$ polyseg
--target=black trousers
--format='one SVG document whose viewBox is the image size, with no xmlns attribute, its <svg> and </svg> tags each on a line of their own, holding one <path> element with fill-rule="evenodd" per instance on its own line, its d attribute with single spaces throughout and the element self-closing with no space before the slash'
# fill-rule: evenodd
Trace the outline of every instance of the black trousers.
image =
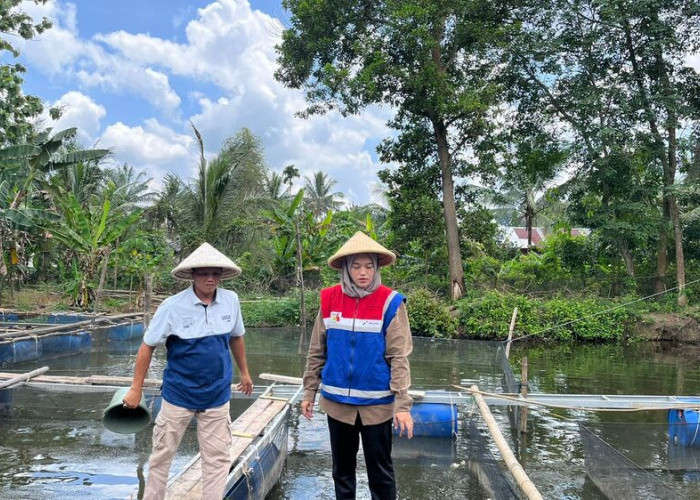
<svg viewBox="0 0 700 500">
<path fill-rule="evenodd" d="M 361 436 L 368 477 L 369 486 L 372 500 L 396 500 L 396 485 L 393 464 L 391 456 L 392 444 L 392 419 L 378 425 L 363 425 L 358 414 L 355 424 L 351 425 L 338 421 L 328 415 L 328 422 L 333 463 L 333 476 L 337 500 L 354 500 L 356 496 L 356 475 L 357 455 L 359 448 L 359 440 Z"/>
</svg>

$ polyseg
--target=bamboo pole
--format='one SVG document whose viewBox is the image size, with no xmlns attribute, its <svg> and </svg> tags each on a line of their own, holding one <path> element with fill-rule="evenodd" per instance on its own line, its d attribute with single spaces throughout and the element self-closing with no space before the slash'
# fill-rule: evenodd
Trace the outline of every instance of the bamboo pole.
<svg viewBox="0 0 700 500">
<path fill-rule="evenodd" d="M 510 348 L 511 346 L 513 333 L 518 312 L 517 306 L 516 308 L 515 306 L 512 316 L 510 324 L 506 348 L 506 358 L 509 358 Z"/>
<path fill-rule="evenodd" d="M 527 398 L 528 392 L 528 358 L 524 357 L 521 362 L 521 394 L 523 398 Z M 527 426 L 528 408 L 527 404 L 520 407 L 520 427 L 519 429 L 520 433 L 527 433 Z"/>
<path fill-rule="evenodd" d="M 531 481 L 518 461 L 504 438 L 488 406 L 476 385 L 472 385 L 469 390 L 472 394 L 495 442 L 508 468 L 523 492 L 529 500 L 543 500 L 543 498 L 532 481 Z"/>
<path fill-rule="evenodd" d="M 143 320 L 144 326 L 144 330 L 147 329 L 150 322 L 151 314 L 152 284 L 153 284 L 153 273 L 146 273 L 144 280 L 145 289 L 144 292 L 144 315 Z"/>
<path fill-rule="evenodd" d="M 8 388 L 21 382 L 26 381 L 32 378 L 42 374 L 49 370 L 49 366 L 45 366 L 23 374 L 6 381 L 0 383 L 0 389 Z"/>
</svg>

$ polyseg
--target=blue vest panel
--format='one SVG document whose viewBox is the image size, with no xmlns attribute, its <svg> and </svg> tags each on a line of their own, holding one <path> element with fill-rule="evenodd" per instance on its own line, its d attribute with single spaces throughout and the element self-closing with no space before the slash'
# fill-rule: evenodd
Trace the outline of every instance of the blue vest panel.
<svg viewBox="0 0 700 500">
<path fill-rule="evenodd" d="M 394 396 L 390 389 L 391 368 L 385 357 L 386 348 L 385 337 L 387 328 L 395 316 L 398 308 L 404 299 L 402 295 L 383 285 L 370 295 L 361 299 L 349 297 L 343 293 L 340 284 L 321 291 L 321 311 L 326 331 L 326 341 L 327 359 L 321 375 L 322 382 L 320 386 L 321 392 L 327 399 L 341 403 L 360 405 L 384 404 L 393 402 Z"/>
</svg>

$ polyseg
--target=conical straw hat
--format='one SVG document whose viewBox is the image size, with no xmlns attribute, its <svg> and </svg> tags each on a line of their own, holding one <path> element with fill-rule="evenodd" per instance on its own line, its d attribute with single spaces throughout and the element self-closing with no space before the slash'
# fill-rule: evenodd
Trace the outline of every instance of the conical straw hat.
<svg viewBox="0 0 700 500">
<path fill-rule="evenodd" d="M 241 274 L 242 270 L 229 258 L 209 244 L 205 242 L 200 246 L 171 271 L 171 276 L 177 279 L 184 280 L 192 280 L 192 269 L 199 268 L 221 268 L 222 272 L 221 279 L 231 279 Z"/>
<path fill-rule="evenodd" d="M 393 263 L 396 258 L 395 254 L 385 248 L 380 244 L 363 233 L 358 231 L 332 256 L 328 259 L 328 265 L 332 268 L 340 270 L 342 268 L 342 264 L 344 257 L 355 254 L 362 254 L 366 253 L 371 254 L 377 254 L 379 267 L 387 266 Z"/>
</svg>

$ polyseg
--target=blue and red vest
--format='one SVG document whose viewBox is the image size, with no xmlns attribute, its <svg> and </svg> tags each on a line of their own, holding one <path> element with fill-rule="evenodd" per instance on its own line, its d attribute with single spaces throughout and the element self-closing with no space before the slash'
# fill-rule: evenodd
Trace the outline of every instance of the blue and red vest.
<svg viewBox="0 0 700 500">
<path fill-rule="evenodd" d="M 346 296 L 339 285 L 321 290 L 321 312 L 326 330 L 326 362 L 322 371 L 320 389 L 324 397 L 335 402 L 357 405 L 367 405 L 384 404 L 393 402 L 394 396 L 390 389 L 391 369 L 385 357 L 386 349 L 385 337 L 387 328 L 395 316 L 400 305 L 404 299 L 402 295 L 383 285 L 370 295 L 361 299 Z"/>
</svg>

